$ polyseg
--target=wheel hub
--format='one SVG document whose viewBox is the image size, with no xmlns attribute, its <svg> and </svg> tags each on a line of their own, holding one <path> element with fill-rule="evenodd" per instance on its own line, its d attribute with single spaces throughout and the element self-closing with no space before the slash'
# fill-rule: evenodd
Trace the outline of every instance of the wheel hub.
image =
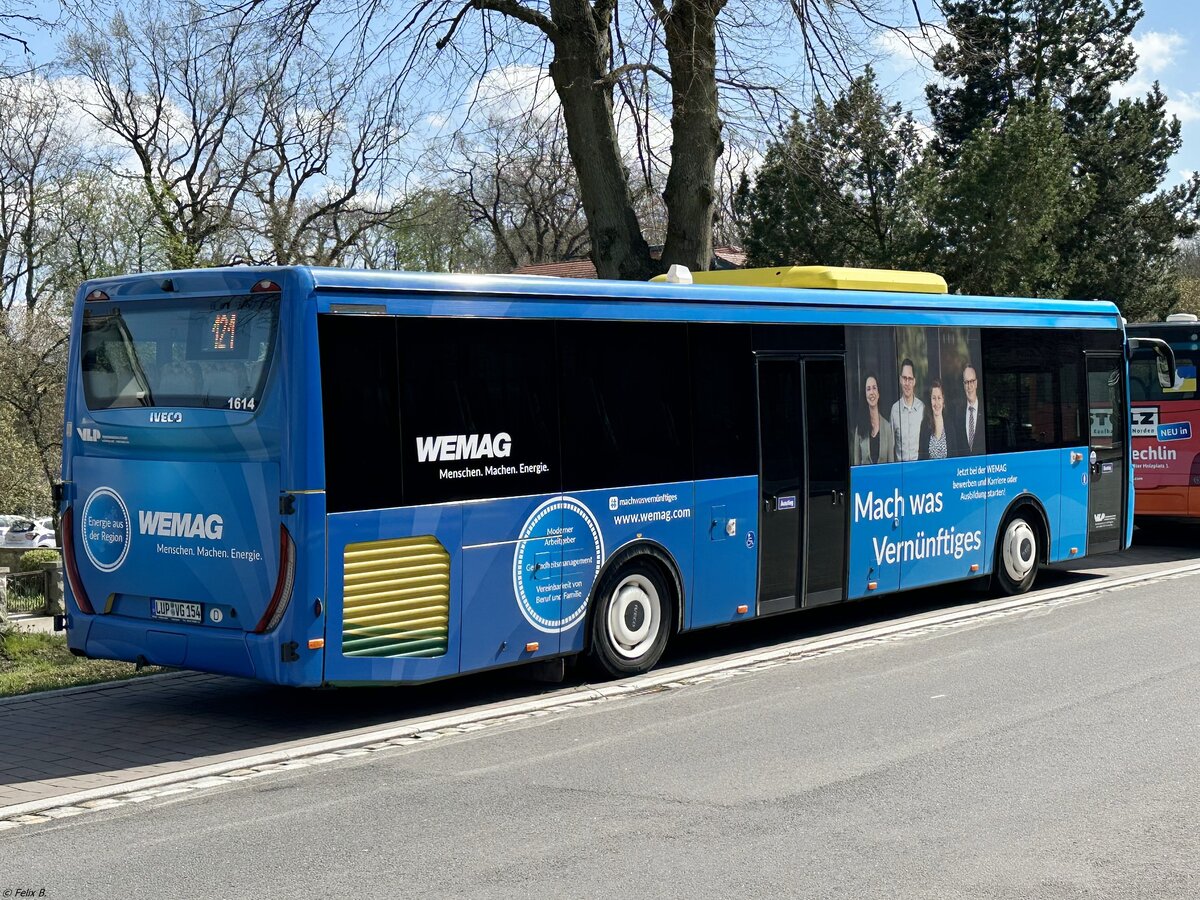
<svg viewBox="0 0 1200 900">
<path fill-rule="evenodd" d="M 1005 533 L 1003 544 L 1003 562 L 1006 573 L 1011 580 L 1019 583 L 1026 577 L 1036 564 L 1036 537 L 1028 523 L 1022 519 L 1017 519 L 1009 524 Z"/>
<path fill-rule="evenodd" d="M 607 615 L 610 644 L 617 653 L 626 658 L 634 659 L 647 652 L 657 639 L 661 626 L 662 614 L 661 599 L 653 583 L 643 575 L 633 573 L 622 580 L 612 593 Z"/>
</svg>

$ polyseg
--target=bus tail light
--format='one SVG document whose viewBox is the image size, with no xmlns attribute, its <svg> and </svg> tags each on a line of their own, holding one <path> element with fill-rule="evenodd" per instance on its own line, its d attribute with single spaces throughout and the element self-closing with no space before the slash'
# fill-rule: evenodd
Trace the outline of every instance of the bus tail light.
<svg viewBox="0 0 1200 900">
<path fill-rule="evenodd" d="M 258 293 L 275 293 L 281 291 L 280 285 L 268 279 L 263 279 L 253 285 L 250 290 L 251 294 Z"/>
<path fill-rule="evenodd" d="M 252 632 L 261 634 L 273 630 L 279 623 L 289 604 L 294 586 L 296 561 L 295 545 L 286 527 L 281 525 L 280 548 L 280 566 L 276 585 L 267 609 Z"/>
<path fill-rule="evenodd" d="M 79 574 L 75 556 L 73 529 L 73 511 L 69 506 L 62 516 L 60 525 L 64 567 L 67 579 L 74 599 L 81 612 L 88 615 L 94 615 L 94 610 L 84 588 Z"/>
</svg>

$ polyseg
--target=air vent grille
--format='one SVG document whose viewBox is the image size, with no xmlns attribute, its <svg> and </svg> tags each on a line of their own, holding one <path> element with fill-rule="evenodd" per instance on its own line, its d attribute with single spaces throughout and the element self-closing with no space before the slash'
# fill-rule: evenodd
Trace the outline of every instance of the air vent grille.
<svg viewBox="0 0 1200 900">
<path fill-rule="evenodd" d="M 343 655 L 357 657 L 434 657 L 446 654 L 448 638 L 450 569 L 449 553 L 433 535 L 351 544 L 344 551 Z"/>
</svg>

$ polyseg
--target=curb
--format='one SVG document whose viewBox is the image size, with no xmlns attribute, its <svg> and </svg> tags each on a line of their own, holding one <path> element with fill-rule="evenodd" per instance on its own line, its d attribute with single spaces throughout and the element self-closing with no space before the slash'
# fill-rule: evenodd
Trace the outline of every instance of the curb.
<svg viewBox="0 0 1200 900">
<path fill-rule="evenodd" d="M 415 721 L 259 753 L 155 776 L 17 804 L 0 808 L 0 821 L 59 807 L 68 807 L 226 774 L 248 768 L 288 762 L 416 735 L 546 711 L 583 702 L 621 698 L 688 681 L 768 663 L 785 661 L 939 625 L 945 625 L 1027 607 L 1097 595 L 1141 583 L 1200 573 L 1200 562 L 1188 565 L 1075 586 L 1051 592 L 977 604 L 949 612 L 922 616 L 878 626 L 868 625 L 830 637 L 803 638 L 782 647 L 745 653 L 610 684 L 580 687 L 561 694 Z M 166 673 L 146 678 L 182 677 L 190 673 Z M 85 686 L 53 693 L 63 694 L 90 689 Z M 28 696 L 47 696 L 48 692 Z"/>
</svg>

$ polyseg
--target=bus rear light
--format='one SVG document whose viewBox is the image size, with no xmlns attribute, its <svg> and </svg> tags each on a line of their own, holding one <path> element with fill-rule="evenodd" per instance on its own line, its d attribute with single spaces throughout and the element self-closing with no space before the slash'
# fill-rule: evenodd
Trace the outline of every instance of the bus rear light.
<svg viewBox="0 0 1200 900">
<path fill-rule="evenodd" d="M 280 548 L 280 566 L 275 589 L 265 612 L 252 632 L 261 634 L 272 630 L 278 625 L 290 602 L 295 580 L 295 545 L 286 527 L 281 525 Z"/>
<path fill-rule="evenodd" d="M 1069 555 L 1076 555 L 1078 552 L 1078 548 L 1076 547 L 1071 547 L 1069 551 Z"/>
<path fill-rule="evenodd" d="M 970 570 L 973 574 L 974 573 L 979 571 L 979 565 L 977 564 L 971 564 L 970 566 Z"/>
<path fill-rule="evenodd" d="M 307 645 L 310 650 L 314 650 L 323 649 L 325 646 L 325 642 L 324 638 L 315 638 L 309 640 Z"/>
<path fill-rule="evenodd" d="M 89 615 L 94 615 L 94 610 L 84 588 L 79 574 L 75 556 L 73 529 L 73 511 L 69 506 L 62 516 L 60 525 L 64 567 L 69 586 L 76 603 L 82 613 Z"/>
<path fill-rule="evenodd" d="M 528 642 L 525 646 L 525 652 L 530 653 L 537 652 L 540 646 L 540 643 L 536 641 L 531 641 L 533 642 Z"/>
<path fill-rule="evenodd" d="M 268 279 L 264 279 L 251 286 L 250 293 L 259 293 L 280 292 L 282 288 L 276 283 Z"/>
<path fill-rule="evenodd" d="M 878 585 L 876 581 L 868 582 L 867 587 L 868 591 L 873 591 L 877 589 Z"/>
<path fill-rule="evenodd" d="M 111 298 L 105 293 L 97 288 L 84 297 L 86 302 L 98 302 L 107 301 Z"/>
<path fill-rule="evenodd" d="M 736 609 L 738 615 L 745 614 L 748 612 L 749 608 L 748 604 L 740 604 Z"/>
</svg>

